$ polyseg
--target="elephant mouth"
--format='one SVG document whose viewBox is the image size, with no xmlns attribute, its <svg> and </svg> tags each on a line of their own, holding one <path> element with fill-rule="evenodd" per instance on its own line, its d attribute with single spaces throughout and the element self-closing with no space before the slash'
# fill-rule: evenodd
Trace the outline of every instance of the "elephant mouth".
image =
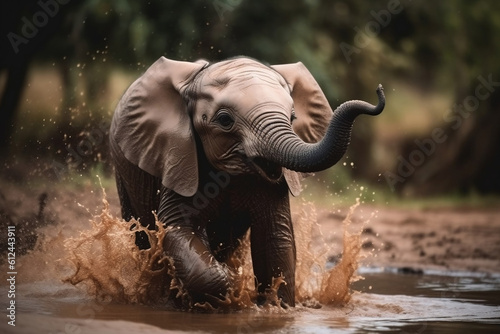
<svg viewBox="0 0 500 334">
<path fill-rule="evenodd" d="M 272 162 L 264 158 L 259 157 L 255 157 L 249 159 L 250 164 L 256 172 L 269 181 L 274 183 L 280 180 L 283 174 L 282 170 L 282 166 Z"/>
</svg>

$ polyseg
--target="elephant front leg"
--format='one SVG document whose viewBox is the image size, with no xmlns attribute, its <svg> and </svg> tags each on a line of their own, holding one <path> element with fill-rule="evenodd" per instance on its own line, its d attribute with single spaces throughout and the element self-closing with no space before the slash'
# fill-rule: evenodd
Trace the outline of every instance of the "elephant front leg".
<svg viewBox="0 0 500 334">
<path fill-rule="evenodd" d="M 223 300 L 232 284 L 231 272 L 226 265 L 217 261 L 211 253 L 206 241 L 206 236 L 202 233 L 198 233 L 193 229 L 187 226 L 178 226 L 172 225 L 167 232 L 164 241 L 164 249 L 165 253 L 172 261 L 175 276 L 181 284 L 180 288 L 188 293 L 193 302 L 211 302 L 214 307 L 218 301 Z"/>
<path fill-rule="evenodd" d="M 183 197 L 168 189 L 163 189 L 158 216 L 159 220 L 164 224 L 167 230 L 163 243 L 165 255 L 171 260 L 175 277 L 180 283 L 180 289 L 187 292 L 191 299 L 192 305 L 197 302 L 209 302 L 216 307 L 217 302 L 224 299 L 233 281 L 230 269 L 224 264 L 216 260 L 212 254 L 205 229 L 197 223 L 201 218 L 194 216 L 186 216 L 188 206 L 193 204 L 188 198 Z"/>
<path fill-rule="evenodd" d="M 267 198 L 266 206 L 255 212 L 259 212 L 252 224 L 251 229 L 251 252 L 253 265 L 260 302 L 266 298 L 267 294 L 273 287 L 273 280 L 280 278 L 285 281 L 278 288 L 277 295 L 285 305 L 291 306 L 295 306 L 295 277 L 296 253 L 293 229 L 290 212 L 289 204 L 288 191 L 286 187 L 270 198 Z"/>
</svg>

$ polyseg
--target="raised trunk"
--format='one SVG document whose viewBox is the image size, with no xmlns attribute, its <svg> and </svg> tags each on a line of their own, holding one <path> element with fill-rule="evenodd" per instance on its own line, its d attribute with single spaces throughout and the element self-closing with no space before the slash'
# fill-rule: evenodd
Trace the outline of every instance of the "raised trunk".
<svg viewBox="0 0 500 334">
<path fill-rule="evenodd" d="M 263 146 L 260 151 L 263 158 L 274 163 L 289 169 L 300 172 L 317 172 L 328 168 L 336 164 L 346 152 L 351 136 L 351 131 L 353 123 L 356 117 L 362 114 L 377 115 L 381 113 L 385 106 L 385 97 L 382 86 L 380 84 L 377 89 L 378 100 L 378 104 L 375 106 L 363 101 L 355 100 L 346 102 L 340 105 L 334 112 L 331 120 L 324 137 L 321 141 L 313 144 L 302 141 L 292 130 L 289 124 L 283 122 L 283 125 L 274 126 L 271 130 L 264 134 Z M 255 158 L 257 163 L 260 164 L 259 158 Z"/>
</svg>

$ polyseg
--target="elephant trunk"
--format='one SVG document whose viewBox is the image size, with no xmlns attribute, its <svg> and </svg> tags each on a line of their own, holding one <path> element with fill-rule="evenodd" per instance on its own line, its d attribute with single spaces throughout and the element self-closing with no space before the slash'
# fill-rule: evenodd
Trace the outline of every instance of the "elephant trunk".
<svg viewBox="0 0 500 334">
<path fill-rule="evenodd" d="M 317 172 L 328 168 L 336 164 L 342 157 L 345 153 L 349 144 L 351 136 L 351 131 L 355 118 L 361 114 L 376 115 L 380 114 L 385 106 L 385 97 L 383 88 L 380 84 L 377 89 L 378 100 L 378 104 L 375 106 L 363 101 L 355 100 L 346 102 L 340 105 L 334 112 L 324 137 L 322 140 L 316 143 L 307 143 L 301 140 L 292 130 L 289 124 L 285 124 L 278 126 L 264 134 L 263 146 L 261 151 L 262 157 L 266 160 L 291 170 L 299 172 Z"/>
</svg>

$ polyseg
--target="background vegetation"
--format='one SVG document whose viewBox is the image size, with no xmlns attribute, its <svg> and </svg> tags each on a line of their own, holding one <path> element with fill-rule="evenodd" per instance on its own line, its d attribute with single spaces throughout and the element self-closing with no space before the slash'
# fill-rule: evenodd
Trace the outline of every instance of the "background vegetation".
<svg viewBox="0 0 500 334">
<path fill-rule="evenodd" d="M 500 70 L 498 37 L 500 33 L 500 2 L 491 0 L 424 1 L 420 0 L 334 1 L 318 0 L 282 1 L 218 0 L 150 1 L 102 0 L 38 0 L 18 2 L 6 1 L 1 3 L 0 103 L 3 176 L 15 180 L 44 175 L 63 182 L 70 175 L 94 172 L 109 176 L 111 171 L 107 159 L 107 130 L 114 107 L 126 87 L 160 56 L 191 61 L 202 58 L 214 61 L 238 55 L 246 55 L 271 64 L 302 61 L 317 79 L 333 107 L 350 98 L 376 102 L 375 88 L 379 82 L 385 86 L 387 106 L 383 114 L 375 118 L 361 117 L 355 124 L 352 143 L 342 164 L 318 176 L 334 193 L 352 184 L 369 184 L 393 194 L 408 196 L 451 194 L 455 196 L 500 193 Z"/>
</svg>

